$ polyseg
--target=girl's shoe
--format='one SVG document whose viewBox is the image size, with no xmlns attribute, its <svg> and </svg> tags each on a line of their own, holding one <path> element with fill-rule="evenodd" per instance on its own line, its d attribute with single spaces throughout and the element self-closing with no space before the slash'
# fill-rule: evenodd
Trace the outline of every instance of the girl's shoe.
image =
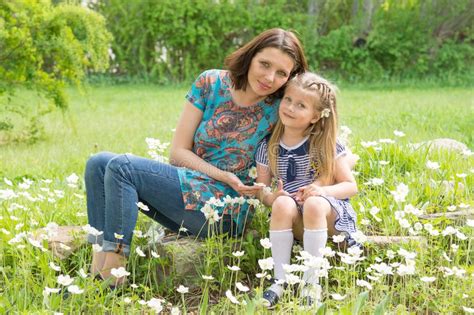
<svg viewBox="0 0 474 315">
<path fill-rule="evenodd" d="M 277 304 L 279 300 L 279 297 L 277 293 L 269 289 L 263 293 L 263 299 L 265 300 L 264 304 L 267 308 L 268 309 L 274 309 Z"/>
</svg>

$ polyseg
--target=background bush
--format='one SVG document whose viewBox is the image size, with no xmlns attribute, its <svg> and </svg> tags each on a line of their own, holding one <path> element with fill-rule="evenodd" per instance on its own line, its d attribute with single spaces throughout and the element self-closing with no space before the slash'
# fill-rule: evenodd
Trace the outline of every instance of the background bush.
<svg viewBox="0 0 474 315">
<path fill-rule="evenodd" d="M 373 0 L 311 0 L 299 1 L 291 0 L 261 1 L 249 0 L 219 1 L 207 0 L 181 1 L 163 0 L 159 1 L 147 0 L 126 1 L 122 0 L 103 0 L 90 2 L 88 6 L 106 16 L 109 30 L 114 34 L 113 50 L 116 56 L 111 73 L 126 79 L 135 78 L 159 83 L 188 81 L 194 79 L 198 73 L 207 68 L 221 68 L 226 55 L 264 29 L 275 27 L 297 30 L 303 40 L 311 68 L 337 79 L 350 82 L 431 78 L 445 82 L 471 84 L 473 71 L 473 35 L 474 2 L 467 0 L 452 1 L 444 0 L 409 1 Z"/>
<path fill-rule="evenodd" d="M 112 35 L 106 30 L 104 18 L 97 13 L 75 5 L 52 5 L 50 1 L 20 0 L 6 1 L 0 0 L 0 140 L 0 144 L 17 140 L 33 140 L 41 135 L 41 126 L 39 118 L 52 110 L 55 106 L 63 109 L 67 107 L 67 101 L 63 87 L 68 83 L 79 84 L 88 71 L 102 71 L 108 68 L 108 50 Z M 30 98 L 26 97 L 25 90 L 32 90 L 42 96 L 43 100 L 33 105 Z"/>
</svg>

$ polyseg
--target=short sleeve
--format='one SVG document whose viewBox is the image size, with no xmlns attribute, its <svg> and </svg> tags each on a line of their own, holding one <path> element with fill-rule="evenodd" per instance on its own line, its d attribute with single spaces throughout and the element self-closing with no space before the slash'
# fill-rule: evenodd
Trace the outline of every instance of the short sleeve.
<svg viewBox="0 0 474 315">
<path fill-rule="evenodd" d="M 336 154 L 335 158 L 337 158 L 347 155 L 346 148 L 338 139 L 336 142 Z"/>
<path fill-rule="evenodd" d="M 265 139 L 263 139 L 258 145 L 255 157 L 256 163 L 266 166 L 270 165 L 269 164 L 268 157 L 268 147 Z"/>
<path fill-rule="evenodd" d="M 192 85 L 186 96 L 186 98 L 189 102 L 202 111 L 204 111 L 206 107 L 212 87 L 212 83 L 215 82 L 215 78 L 212 77 L 216 75 L 212 71 L 208 70 L 199 75 Z"/>
</svg>

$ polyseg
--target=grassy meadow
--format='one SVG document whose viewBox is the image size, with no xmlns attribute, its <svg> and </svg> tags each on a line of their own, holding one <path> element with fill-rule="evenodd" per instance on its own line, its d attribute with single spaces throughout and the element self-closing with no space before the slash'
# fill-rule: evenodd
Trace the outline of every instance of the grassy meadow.
<svg viewBox="0 0 474 315">
<path fill-rule="evenodd" d="M 206 240 L 202 249 L 205 255 L 196 265 L 201 276 L 183 283 L 179 275 L 173 275 L 163 282 L 157 280 L 155 269 L 170 262 L 167 257 L 154 258 L 147 250 L 144 258 L 133 250 L 127 270 L 131 273 L 128 286 L 113 292 L 103 288 L 88 275 L 91 248 L 84 246 L 63 261 L 45 249 L 47 242 L 35 241 L 31 233 L 39 228 L 60 225 L 85 225 L 87 221 L 82 175 L 87 157 L 99 151 L 128 152 L 148 157 L 147 136 L 169 143 L 183 105 L 186 88 L 123 85 L 88 87 L 85 93 L 69 88 L 70 108 L 65 112 L 56 111 L 44 117 L 46 136 L 34 144 L 13 144 L 0 146 L 0 313 L 150 313 L 194 313 L 237 314 L 270 313 L 261 305 L 261 295 L 266 286 L 265 274 L 271 274 L 263 260 L 271 256 L 270 250 L 261 245 L 260 240 L 268 237 L 268 209 L 258 207 L 250 228 L 254 231 L 237 240 L 216 237 Z M 474 313 L 473 220 L 465 217 L 458 219 L 421 219 L 422 214 L 454 212 L 474 208 L 474 95 L 470 88 L 426 88 L 374 89 L 350 86 L 341 89 L 338 101 L 340 125 L 349 127 L 348 141 L 350 148 L 361 157 L 355 170 L 360 192 L 351 202 L 358 214 L 359 226 L 364 235 L 422 236 L 421 240 L 382 246 L 367 243 L 363 252 L 339 250 L 337 242 L 327 242 L 333 250 L 328 252 L 320 271 L 328 276 L 322 278 L 321 308 L 305 309 L 299 306 L 297 284 L 291 285 L 276 309 L 276 313 L 327 314 L 445 314 Z M 466 144 L 470 151 L 435 151 L 424 145 L 412 145 L 437 138 L 451 138 Z M 68 297 L 54 289 L 67 287 L 57 282 L 60 275 L 74 277 Z M 15 97 L 14 102 L 33 104 L 42 101 L 28 93 Z M 136 229 L 145 233 L 152 222 L 141 215 Z M 146 248 L 147 238 L 135 238 L 134 247 Z M 295 246 L 295 264 L 299 254 Z M 177 291 L 180 284 L 188 288 Z M 80 177 L 75 182 L 73 172 Z"/>
</svg>

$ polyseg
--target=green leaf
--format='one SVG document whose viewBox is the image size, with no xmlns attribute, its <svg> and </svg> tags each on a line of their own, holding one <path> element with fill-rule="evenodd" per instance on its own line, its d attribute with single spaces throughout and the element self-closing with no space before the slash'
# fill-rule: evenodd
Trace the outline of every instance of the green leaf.
<svg viewBox="0 0 474 315">
<path fill-rule="evenodd" d="M 369 292 L 367 291 L 366 291 L 359 294 L 354 305 L 352 309 L 352 313 L 355 314 L 359 314 L 360 311 L 364 305 L 368 297 Z"/>
<path fill-rule="evenodd" d="M 390 295 L 386 295 L 382 300 L 376 307 L 374 311 L 374 315 L 382 315 L 386 313 L 387 306 L 390 299 Z"/>
</svg>

